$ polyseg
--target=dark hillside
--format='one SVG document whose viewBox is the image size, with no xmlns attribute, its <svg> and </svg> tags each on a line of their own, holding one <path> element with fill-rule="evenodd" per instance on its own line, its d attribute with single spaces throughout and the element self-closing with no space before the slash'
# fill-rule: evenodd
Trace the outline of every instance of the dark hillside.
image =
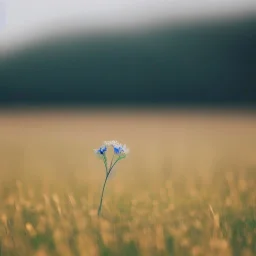
<svg viewBox="0 0 256 256">
<path fill-rule="evenodd" d="M 32 49 L 28 49 L 11 58 L 0 60 L 0 104 L 4 105 L 27 104 L 112 104 L 116 103 L 133 104 L 225 104 L 240 105 L 256 103 L 256 50 L 256 18 L 234 21 L 175 27 L 164 27 L 151 32 L 131 36 L 118 34 L 114 35 L 88 37 L 82 35 L 36 46 Z"/>
</svg>

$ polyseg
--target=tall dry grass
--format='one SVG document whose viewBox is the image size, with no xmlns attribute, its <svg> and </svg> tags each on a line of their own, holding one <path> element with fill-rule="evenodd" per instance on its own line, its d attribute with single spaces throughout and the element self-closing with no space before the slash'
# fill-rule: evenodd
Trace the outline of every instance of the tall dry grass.
<svg viewBox="0 0 256 256">
<path fill-rule="evenodd" d="M 75 112 L 1 112 L 0 117 L 0 236 L 0 255 L 40 256 L 53 255 L 65 256 L 108 255 L 226 255 L 256 256 L 256 117 L 245 113 L 197 112 L 180 111 L 150 112 L 93 112 L 83 110 Z M 108 182 L 103 203 L 102 218 L 96 217 L 104 174 L 104 166 L 95 156 L 92 149 L 98 147 L 103 140 L 119 140 L 130 147 L 131 152 L 127 159 L 123 160 L 118 164 L 112 179 Z"/>
</svg>

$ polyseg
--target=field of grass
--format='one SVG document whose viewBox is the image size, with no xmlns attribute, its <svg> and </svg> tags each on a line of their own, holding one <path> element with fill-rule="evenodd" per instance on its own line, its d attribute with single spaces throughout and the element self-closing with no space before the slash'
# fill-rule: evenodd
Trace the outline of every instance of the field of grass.
<svg viewBox="0 0 256 256">
<path fill-rule="evenodd" d="M 256 116 L 252 114 L 219 111 L 211 112 L 182 111 L 148 112 L 116 112 L 82 111 L 74 112 L 0 112 L 0 256 L 96 256 L 100 255 L 131 256 L 141 255 L 164 256 L 196 255 L 251 256 L 256 255 Z M 104 140 L 118 140 L 130 147 L 130 153 L 127 158 L 118 163 L 112 178 L 108 181 L 104 198 L 101 217 L 96 216 L 104 177 L 104 164 L 93 154 L 93 149 L 99 147 Z"/>
</svg>

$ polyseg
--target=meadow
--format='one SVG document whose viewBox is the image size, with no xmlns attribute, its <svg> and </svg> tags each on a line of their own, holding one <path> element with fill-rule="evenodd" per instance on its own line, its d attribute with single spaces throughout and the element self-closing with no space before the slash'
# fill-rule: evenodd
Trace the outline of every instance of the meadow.
<svg viewBox="0 0 256 256">
<path fill-rule="evenodd" d="M 96 256 L 100 255 L 129 256 L 143 255 L 156 256 L 181 256 L 186 255 L 201 256 L 251 256 L 256 255 L 256 120 L 254 112 L 216 110 L 212 111 L 182 110 L 159 111 L 99 110 L 81 110 L 5 111 L 0 111 L 0 256 Z M 130 154 L 123 160 L 118 163 L 105 191 L 101 217 L 96 216 L 104 177 L 104 165 L 94 154 L 93 149 L 99 147 L 106 140 L 116 140 L 126 144 L 130 149 Z"/>
</svg>

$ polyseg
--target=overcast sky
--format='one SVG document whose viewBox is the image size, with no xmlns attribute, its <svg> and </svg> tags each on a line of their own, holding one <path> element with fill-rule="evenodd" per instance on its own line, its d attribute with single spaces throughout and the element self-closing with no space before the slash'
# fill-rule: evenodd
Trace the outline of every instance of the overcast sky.
<svg viewBox="0 0 256 256">
<path fill-rule="evenodd" d="M 225 17 L 229 16 L 244 15 L 251 13 L 256 13 L 256 0 L 0 0 L 0 50 L 11 48 L 41 37 L 48 33 L 54 33 L 62 31 L 73 31 L 76 29 L 88 30 L 89 28 L 95 30 L 99 28 L 131 28 L 141 26 L 149 25 L 162 19 L 168 19 L 170 24 L 175 20 L 184 20 L 209 17 L 213 18 L 221 16 Z"/>
</svg>

